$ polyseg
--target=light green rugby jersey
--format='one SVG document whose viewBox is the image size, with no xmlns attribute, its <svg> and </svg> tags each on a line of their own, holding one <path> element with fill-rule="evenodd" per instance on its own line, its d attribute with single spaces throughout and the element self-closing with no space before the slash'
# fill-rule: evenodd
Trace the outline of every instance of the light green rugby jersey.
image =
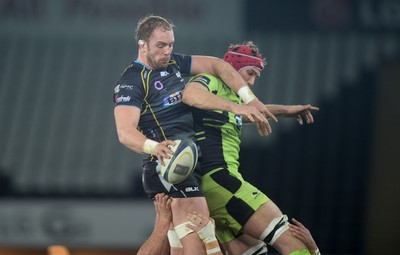
<svg viewBox="0 0 400 255">
<path fill-rule="evenodd" d="M 218 110 L 209 111 L 193 108 L 192 111 L 193 112 L 195 135 L 201 151 L 201 156 L 199 160 L 203 174 L 218 168 L 227 168 L 231 171 L 238 171 L 239 165 L 240 138 L 242 123 L 241 117 L 230 112 L 226 112 Z M 219 97 L 229 100 L 236 103 L 241 104 L 242 102 L 238 95 L 233 91 L 220 79 L 208 74 L 200 74 L 191 78 L 189 82 L 197 82 L 203 85 L 211 92 Z"/>
</svg>

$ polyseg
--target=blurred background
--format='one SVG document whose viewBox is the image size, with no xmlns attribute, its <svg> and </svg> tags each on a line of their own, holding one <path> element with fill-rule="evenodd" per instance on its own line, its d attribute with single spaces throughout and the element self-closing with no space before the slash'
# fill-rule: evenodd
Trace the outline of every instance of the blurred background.
<svg viewBox="0 0 400 255">
<path fill-rule="evenodd" d="M 290 218 L 296 218 L 309 228 L 323 254 L 396 254 L 400 223 L 399 150 L 400 134 L 400 1 L 396 0 L 254 0 L 204 1 L 154 0 L 0 0 L 0 254 L 46 254 L 46 246 L 58 244 L 68 246 L 74 254 L 133 254 L 151 233 L 155 214 L 152 203 L 143 193 L 141 183 L 141 156 L 118 144 L 113 115 L 112 92 L 123 70 L 137 55 L 134 34 L 137 21 L 147 14 L 157 14 L 172 20 L 176 26 L 174 52 L 222 57 L 229 44 L 253 39 L 269 62 L 253 90 L 263 102 L 273 104 L 312 104 L 320 108 L 313 125 L 299 126 L 294 119 L 280 119 L 278 123 L 272 123 L 273 134 L 261 139 L 252 125 L 244 128 L 241 155 L 242 175 L 273 199 Z"/>
</svg>

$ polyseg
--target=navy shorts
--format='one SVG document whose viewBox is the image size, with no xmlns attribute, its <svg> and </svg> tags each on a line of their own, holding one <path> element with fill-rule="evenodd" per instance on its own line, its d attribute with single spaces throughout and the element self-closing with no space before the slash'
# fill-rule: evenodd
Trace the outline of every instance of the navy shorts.
<svg viewBox="0 0 400 255">
<path fill-rule="evenodd" d="M 157 193 L 164 193 L 168 195 L 173 198 L 203 197 L 205 197 L 201 189 L 201 177 L 194 174 L 195 170 L 185 181 L 177 184 L 172 184 L 163 179 L 160 173 L 158 161 L 146 159 L 145 158 L 143 166 L 142 181 L 144 190 L 149 198 L 153 199 Z"/>
</svg>

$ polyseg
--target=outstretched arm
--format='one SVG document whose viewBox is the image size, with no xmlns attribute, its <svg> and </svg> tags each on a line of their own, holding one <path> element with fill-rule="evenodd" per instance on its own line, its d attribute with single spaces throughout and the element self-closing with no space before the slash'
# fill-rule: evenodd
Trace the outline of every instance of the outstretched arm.
<svg viewBox="0 0 400 255">
<path fill-rule="evenodd" d="M 162 193 L 158 193 L 155 197 L 156 218 L 153 232 L 146 242 L 142 245 L 137 254 L 138 255 L 169 255 L 169 244 L 167 235 L 170 225 L 172 221 L 172 217 L 171 204 L 172 200 L 169 196 Z"/>
<path fill-rule="evenodd" d="M 289 117 L 295 117 L 301 126 L 302 124 L 303 126 L 303 118 L 305 119 L 307 124 L 311 124 L 314 123 L 314 119 L 312 113 L 312 112 L 319 111 L 319 108 L 311 105 L 310 104 L 306 105 L 277 105 L 269 104 L 271 105 L 266 105 L 271 112 L 276 116 Z"/>
<path fill-rule="evenodd" d="M 303 118 L 307 122 L 305 123 L 310 124 L 314 123 L 314 118 L 312 114 L 313 112 L 318 111 L 319 111 L 319 108 L 311 105 L 310 104 L 306 105 L 280 105 L 270 104 L 265 106 L 277 117 L 289 117 L 296 118 L 296 119 L 300 125 L 304 124 Z M 247 119 L 245 118 L 244 117 L 243 122 L 252 122 Z"/>
<path fill-rule="evenodd" d="M 259 112 L 255 107 L 251 106 L 244 105 L 240 105 L 231 101 L 219 97 L 208 91 L 206 87 L 197 82 L 189 82 L 184 90 L 182 99 L 184 103 L 190 106 L 205 110 L 218 110 L 231 112 L 237 115 L 244 116 L 251 122 L 259 122 L 265 124 L 269 123 L 268 122 L 264 115 Z"/>
<path fill-rule="evenodd" d="M 205 56 L 192 56 L 192 67 L 191 74 L 208 73 L 217 76 L 223 80 L 234 92 L 238 94 L 245 103 L 246 104 L 255 107 L 259 111 L 266 117 L 277 121 L 276 117 L 270 112 L 267 108 L 253 93 L 250 88 L 244 80 L 236 70 L 228 63 L 221 59 L 213 57 Z M 263 135 L 267 135 L 272 132 L 272 130 L 268 122 L 255 122 L 259 133 Z"/>
</svg>

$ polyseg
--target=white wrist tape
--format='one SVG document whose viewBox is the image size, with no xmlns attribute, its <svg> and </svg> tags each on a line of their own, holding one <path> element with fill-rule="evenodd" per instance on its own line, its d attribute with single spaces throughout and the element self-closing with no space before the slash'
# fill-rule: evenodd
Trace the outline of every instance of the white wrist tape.
<svg viewBox="0 0 400 255">
<path fill-rule="evenodd" d="M 238 94 L 245 104 L 247 104 L 256 98 L 256 97 L 252 91 L 251 90 L 249 86 L 245 86 L 241 88 L 240 88 L 238 92 Z"/>
<path fill-rule="evenodd" d="M 190 222 L 192 221 L 188 221 L 174 227 L 176 233 L 179 239 L 181 239 L 187 235 L 193 232 L 195 231 L 185 226 L 192 223 Z"/>
<path fill-rule="evenodd" d="M 201 240 L 205 243 L 207 254 L 212 254 L 217 252 L 221 250 L 220 249 L 217 239 L 215 235 L 215 231 L 214 230 L 215 228 L 212 222 L 210 221 L 207 225 L 198 232 L 198 234 Z"/>
<path fill-rule="evenodd" d="M 154 155 L 154 152 L 155 148 L 158 144 L 158 142 L 148 139 L 147 139 L 144 144 L 143 146 L 143 150 L 145 153 Z"/>
<path fill-rule="evenodd" d="M 175 230 L 170 229 L 168 232 L 167 236 L 168 236 L 169 243 L 171 248 L 183 248 L 183 247 L 177 234 Z"/>
</svg>

